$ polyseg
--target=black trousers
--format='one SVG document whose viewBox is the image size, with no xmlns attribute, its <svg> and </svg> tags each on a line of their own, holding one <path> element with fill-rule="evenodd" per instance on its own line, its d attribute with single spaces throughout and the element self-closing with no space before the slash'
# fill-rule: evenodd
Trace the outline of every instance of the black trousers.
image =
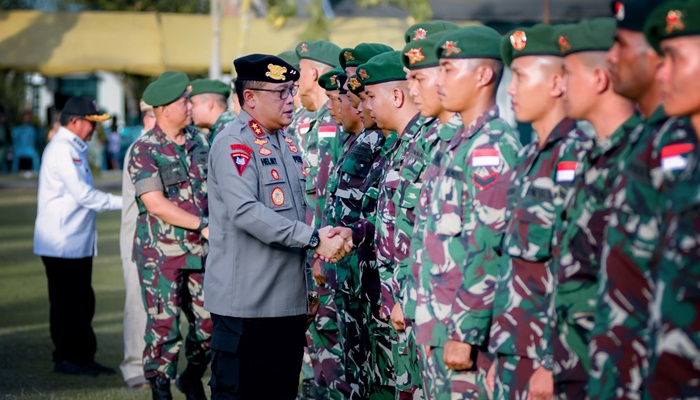
<svg viewBox="0 0 700 400">
<path fill-rule="evenodd" d="M 96 350 L 96 338 L 91 325 L 95 310 L 95 296 L 91 285 L 92 257 L 76 259 L 55 258 L 42 256 L 48 280 L 48 288 L 50 307 L 50 333 L 55 348 L 53 355 L 53 362 L 69 361 L 75 363 L 82 363 L 93 361 Z"/>
<path fill-rule="evenodd" d="M 212 314 L 213 330 L 211 342 L 212 356 L 211 369 L 212 373 L 209 385 L 212 389 L 212 400 L 248 400 L 271 399 L 278 400 L 295 399 L 297 394 L 305 341 L 305 333 L 306 316 L 300 316 L 269 318 L 238 318 Z"/>
</svg>

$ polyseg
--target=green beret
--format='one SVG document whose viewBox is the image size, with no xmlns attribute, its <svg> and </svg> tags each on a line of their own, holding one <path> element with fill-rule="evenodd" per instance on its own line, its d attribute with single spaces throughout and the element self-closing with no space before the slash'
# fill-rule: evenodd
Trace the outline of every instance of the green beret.
<svg viewBox="0 0 700 400">
<path fill-rule="evenodd" d="M 554 29 L 549 25 L 539 24 L 528 28 L 517 28 L 507 34 L 503 39 L 501 43 L 501 53 L 503 61 L 509 66 L 515 58 L 523 56 L 561 56 L 560 50 L 554 39 Z"/>
<path fill-rule="evenodd" d="M 319 40 L 318 41 L 304 42 L 299 43 L 296 48 L 296 55 L 300 60 L 307 59 L 323 63 L 333 67 L 338 66 L 338 55 L 340 51 L 340 47 L 327 41 Z"/>
<path fill-rule="evenodd" d="M 346 48 L 342 50 L 339 56 L 340 65 L 343 69 L 347 67 L 356 67 L 367 62 L 370 59 L 375 56 L 387 52 L 394 51 L 394 49 L 387 45 L 376 43 L 362 43 L 353 48 Z"/>
<path fill-rule="evenodd" d="M 696 0 L 690 1 L 681 1 L 677 0 L 665 3 L 655 9 L 647 20 L 644 31 L 648 42 L 661 54 L 660 43 L 663 40 L 683 36 L 696 35 L 700 35 L 700 2 Z"/>
<path fill-rule="evenodd" d="M 154 81 L 149 84 L 145 90 L 142 97 L 145 102 L 153 107 L 157 107 L 167 105 L 177 100 L 188 88 L 190 81 L 186 74 L 181 72 L 167 71 L 162 74 Z"/>
<path fill-rule="evenodd" d="M 338 75 L 344 72 L 340 67 L 337 67 L 321 75 L 317 81 L 318 85 L 328 91 L 339 90 Z"/>
<path fill-rule="evenodd" d="M 437 42 L 434 48 L 438 58 L 461 59 L 483 58 L 500 60 L 501 56 L 500 49 L 502 37 L 497 31 L 489 27 L 484 26 L 474 25 L 450 31 Z"/>
<path fill-rule="evenodd" d="M 413 25 L 406 30 L 404 35 L 405 43 L 407 43 L 424 39 L 429 36 L 436 33 L 445 31 L 459 29 L 459 25 L 450 22 L 442 21 L 431 21 L 427 22 L 417 23 Z"/>
<path fill-rule="evenodd" d="M 643 32 L 644 28 L 644 23 L 649 15 L 656 6 L 665 0 L 611 0 L 611 6 L 614 16 L 617 21 L 617 27 L 620 28 L 639 32 Z"/>
<path fill-rule="evenodd" d="M 295 51 L 289 50 L 278 54 L 277 57 L 278 57 L 294 67 L 294 68 L 299 69 L 299 61 L 300 61 Z"/>
<path fill-rule="evenodd" d="M 410 70 L 414 70 L 439 66 L 439 60 L 436 53 L 433 49 L 437 43 L 448 34 L 448 31 L 443 31 L 429 36 L 422 40 L 416 41 L 412 41 L 406 44 L 402 51 L 402 55 L 401 60 L 403 65 Z"/>
<path fill-rule="evenodd" d="M 574 53 L 590 51 L 607 51 L 613 46 L 616 27 L 616 21 L 612 18 L 596 18 L 598 19 L 583 20 L 578 23 L 562 25 L 555 27 L 554 40 L 559 48 L 560 52 L 564 57 Z"/>
<path fill-rule="evenodd" d="M 299 73 L 295 68 L 277 56 L 262 54 L 252 54 L 246 56 L 240 57 L 234 60 L 234 66 L 239 80 L 248 80 L 274 83 L 293 82 L 299 80 Z"/>
<path fill-rule="evenodd" d="M 364 85 L 357 75 L 358 74 L 353 74 L 352 76 L 348 78 L 348 88 L 353 94 L 358 95 L 364 91 Z"/>
<path fill-rule="evenodd" d="M 370 59 L 368 62 L 358 66 L 356 73 L 359 79 L 365 86 L 394 81 L 406 80 L 406 73 L 403 69 L 403 65 L 401 62 L 401 51 L 393 51 L 380 54 Z"/>
<path fill-rule="evenodd" d="M 230 89 L 229 85 L 217 80 L 203 79 L 197 79 L 190 82 L 191 89 L 190 96 L 194 96 L 199 94 L 208 93 L 213 93 L 223 95 L 226 99 L 230 94 L 231 89 Z"/>
</svg>

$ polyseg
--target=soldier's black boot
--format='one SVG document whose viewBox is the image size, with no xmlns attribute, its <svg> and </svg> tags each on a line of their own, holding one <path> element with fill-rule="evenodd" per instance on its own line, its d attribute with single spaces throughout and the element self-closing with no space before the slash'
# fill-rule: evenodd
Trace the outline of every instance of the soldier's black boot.
<svg viewBox="0 0 700 400">
<path fill-rule="evenodd" d="M 157 377 L 149 379 L 150 385 L 152 392 L 152 396 L 153 400 L 172 400 L 172 395 L 170 387 L 170 380 L 166 377 L 158 375 Z"/>
<path fill-rule="evenodd" d="M 207 367 L 207 364 L 196 364 L 190 363 L 176 380 L 176 387 L 185 395 L 187 400 L 207 400 L 202 382 L 201 380 Z"/>
</svg>

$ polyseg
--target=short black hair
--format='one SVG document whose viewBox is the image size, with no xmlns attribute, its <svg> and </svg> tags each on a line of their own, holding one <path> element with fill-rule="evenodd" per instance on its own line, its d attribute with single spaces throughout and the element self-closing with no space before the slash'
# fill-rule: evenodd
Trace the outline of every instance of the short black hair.
<svg viewBox="0 0 700 400">
<path fill-rule="evenodd" d="M 78 116 L 74 115 L 65 113 L 61 113 L 59 119 L 59 124 L 63 126 L 67 126 L 70 122 L 72 120 L 76 118 L 81 118 Z"/>
<path fill-rule="evenodd" d="M 244 99 L 243 94 L 246 89 L 250 89 L 261 88 L 264 86 L 265 82 L 250 80 L 236 79 L 234 85 L 234 89 L 240 106 L 242 107 L 244 104 Z"/>
</svg>

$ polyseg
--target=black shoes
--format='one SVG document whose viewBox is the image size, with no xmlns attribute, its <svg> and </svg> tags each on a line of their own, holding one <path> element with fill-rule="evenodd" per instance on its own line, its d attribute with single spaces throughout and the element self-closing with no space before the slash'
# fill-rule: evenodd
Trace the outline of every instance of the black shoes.
<svg viewBox="0 0 700 400">
<path fill-rule="evenodd" d="M 172 395 L 170 387 L 170 380 L 167 378 L 159 375 L 159 376 L 149 379 L 152 395 L 153 400 L 172 400 Z"/>
<path fill-rule="evenodd" d="M 95 377 L 101 374 L 111 375 L 116 373 L 115 369 L 104 366 L 94 361 L 92 361 L 85 363 L 76 363 L 65 360 L 55 363 L 53 372 L 58 373 L 74 375 L 91 376 Z"/>
<path fill-rule="evenodd" d="M 201 379 L 202 378 L 191 377 L 187 375 L 185 370 L 176 380 L 176 387 L 185 395 L 187 400 L 207 400 Z"/>
</svg>

